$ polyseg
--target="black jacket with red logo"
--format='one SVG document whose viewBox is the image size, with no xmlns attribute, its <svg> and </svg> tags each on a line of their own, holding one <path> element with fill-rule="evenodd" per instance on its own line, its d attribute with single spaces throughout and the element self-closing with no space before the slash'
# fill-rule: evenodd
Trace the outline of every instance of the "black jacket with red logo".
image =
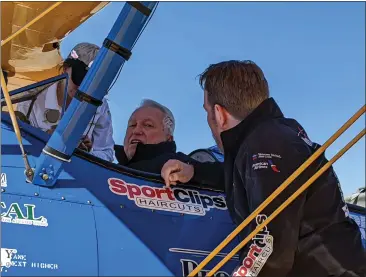
<svg viewBox="0 0 366 277">
<path fill-rule="evenodd" d="M 240 253 L 241 263 L 233 274 L 237 276 L 306 277 L 353 276 L 366 276 L 366 255 L 361 242 L 361 236 L 358 226 L 348 215 L 348 210 L 343 198 L 338 179 L 331 167 L 315 182 L 248 243 Z M 225 189 L 229 211 L 235 223 L 239 224 L 255 210 L 260 204 L 315 152 L 319 145 L 311 142 L 303 129 L 295 120 L 285 118 L 274 100 L 271 98 L 265 101 L 237 126 L 221 134 L 225 155 Z M 323 154 L 265 209 L 257 217 L 239 236 L 243 239 L 260 224 L 293 193 L 327 162 Z"/>
</svg>

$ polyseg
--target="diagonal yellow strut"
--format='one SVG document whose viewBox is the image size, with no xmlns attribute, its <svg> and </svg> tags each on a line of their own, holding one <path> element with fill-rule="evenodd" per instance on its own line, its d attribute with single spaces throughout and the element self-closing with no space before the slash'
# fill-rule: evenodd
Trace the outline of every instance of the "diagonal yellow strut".
<svg viewBox="0 0 366 277">
<path fill-rule="evenodd" d="M 3 46 L 8 42 L 28 28 L 39 20 L 47 14 L 53 10 L 63 2 L 57 2 L 51 6 L 36 17 L 25 25 L 20 29 L 5 39 L 1 41 L 1 46 Z"/>
<path fill-rule="evenodd" d="M 9 112 L 14 130 L 20 146 L 23 158 L 25 165 L 25 169 L 26 169 L 25 173 L 28 179 L 28 181 L 30 181 L 29 179 L 31 179 L 33 175 L 33 171 L 29 163 L 26 152 L 25 153 L 24 147 L 22 142 L 22 138 L 19 126 L 16 117 L 11 100 L 6 84 L 4 76 L 2 71 L 2 69 L 0 73 L 1 77 L 1 85 L 7 106 L 9 110 Z"/>
<path fill-rule="evenodd" d="M 365 105 L 360 109 L 329 139 L 307 160 L 291 175 L 265 200 L 257 208 L 254 212 L 250 215 L 209 254 L 188 276 L 191 277 L 195 276 L 233 239 L 265 208 L 284 190 L 310 165 L 342 134 L 361 116 L 365 113 L 366 109 Z M 215 270 L 211 270 L 207 276 L 211 276 L 212 273 L 217 271 L 228 259 L 226 258 L 222 261 L 214 268 Z M 249 241 L 248 236 L 238 247 L 242 245 L 239 249 L 246 243 L 242 244 L 245 241 Z M 264 225 L 260 225 L 262 229 Z M 233 253 L 231 252 L 227 257 Z M 344 150 L 343 148 L 339 153 Z M 255 232 L 253 231 L 251 235 Z M 328 162 L 324 167 L 329 163 Z"/>
</svg>

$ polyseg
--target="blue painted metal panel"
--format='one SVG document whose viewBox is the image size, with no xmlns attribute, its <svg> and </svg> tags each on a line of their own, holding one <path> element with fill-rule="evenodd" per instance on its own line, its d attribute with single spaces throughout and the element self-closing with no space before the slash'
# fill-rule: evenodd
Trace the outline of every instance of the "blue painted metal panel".
<svg viewBox="0 0 366 277">
<path fill-rule="evenodd" d="M 39 193 L 40 189 L 38 186 L 32 184 L 28 184 L 24 181 L 26 180 L 24 172 L 25 171 L 24 164 L 23 160 L 22 160 L 20 148 L 13 130 L 9 125 L 2 121 L 1 124 L 1 154 L 2 178 L 6 179 L 6 183 L 2 183 L 1 187 L 3 192 L 4 191 L 11 193 L 15 193 L 22 195 L 34 196 L 35 193 Z M 27 139 L 28 137 L 25 132 L 22 132 L 23 137 L 23 141 L 25 148 L 25 152 L 30 153 L 29 160 L 31 166 L 35 164 L 36 155 L 31 155 L 36 153 L 37 143 L 33 143 Z M 41 144 L 38 142 L 39 146 Z"/>
<path fill-rule="evenodd" d="M 208 151 L 209 151 L 219 160 L 217 161 L 223 162 L 224 160 L 224 156 L 218 147 L 216 146 L 217 145 L 213 146 L 209 148 L 208 147 Z"/>
<path fill-rule="evenodd" d="M 366 211 L 362 214 L 363 213 L 352 212 L 351 210 L 350 215 L 350 217 L 353 218 L 359 227 L 360 228 L 362 241 L 364 247 L 366 250 Z"/>
<path fill-rule="evenodd" d="M 11 126 L 7 125 L 2 122 L 1 127 L 1 132 L 2 132 L 1 136 L 2 144 L 1 150 L 2 160 L 9 166 L 20 167 L 24 168 L 24 163 L 21 157 L 19 160 L 19 155 L 21 155 L 21 151 L 14 132 Z M 21 131 L 22 135 L 23 144 L 26 152 L 29 153 L 34 153 L 33 149 L 33 145 L 28 139 L 25 133 Z M 36 160 L 37 156 L 30 154 L 29 161 L 32 167 L 36 164 Z"/>
<path fill-rule="evenodd" d="M 91 206 L 58 201 L 53 201 L 32 197 L 23 197 L 6 193 L 2 194 L 1 205 L 2 221 L 1 248 L 2 276 L 22 275 L 33 276 L 98 276 L 98 268 L 97 241 L 94 220 L 94 214 Z"/>
<path fill-rule="evenodd" d="M 99 263 L 99 272 L 101 276 L 174 276 L 155 253 L 155 249 L 149 248 L 141 238 L 129 228 L 129 222 L 124 222 L 114 216 L 108 209 L 97 207 L 95 209 L 97 231 L 98 235 L 98 249 L 100 257 Z M 139 214 L 135 213 L 134 221 L 140 221 Z M 147 224 L 145 224 L 145 233 L 147 230 Z M 160 229 L 162 232 L 164 229 Z"/>
<path fill-rule="evenodd" d="M 26 196 L 35 196 L 35 194 L 39 194 L 40 190 L 40 188 L 35 185 L 31 184 L 25 182 L 24 173 L 24 166 L 23 168 L 17 167 L 7 166 L 3 160 L 2 159 L 2 164 L 1 173 L 3 178 L 6 178 L 6 185 L 1 184 L 2 192 Z M 21 159 L 21 156 L 17 157 Z"/>
<path fill-rule="evenodd" d="M 203 205 L 198 204 L 189 199 L 190 202 L 181 202 L 174 193 L 167 195 L 167 190 L 162 188 L 161 184 L 152 184 L 142 187 L 142 182 L 137 179 L 133 179 L 126 176 L 119 176 L 118 183 L 122 185 L 124 180 L 126 191 L 130 193 L 127 196 L 123 195 L 116 195 L 111 191 L 110 187 L 104 187 L 102 182 L 98 182 L 99 186 L 93 189 L 94 194 L 124 223 L 125 223 L 136 236 L 155 253 L 176 276 L 181 274 L 181 266 L 177 267 L 179 264 L 179 254 L 171 255 L 170 248 L 191 249 L 195 249 L 201 251 L 210 251 L 224 239 L 227 235 L 233 229 L 233 225 L 228 215 L 227 210 L 221 210 L 211 207 L 210 211 L 204 211 Z M 179 189 L 181 196 L 185 193 L 194 192 L 194 195 L 203 199 L 208 199 L 207 195 L 215 196 L 217 193 L 202 192 L 197 190 Z M 162 197 L 149 197 L 153 191 L 157 192 L 160 191 Z M 155 209 L 159 208 L 164 208 L 162 204 L 167 204 L 165 207 L 171 211 L 161 211 Z M 193 211 L 197 212 L 195 216 L 188 213 Z M 196 206 L 197 210 L 186 207 Z M 115 191 L 119 193 L 123 191 L 123 186 L 121 190 Z M 232 243 L 228 248 L 233 249 Z M 141 209 L 136 205 L 143 206 Z M 108 182 L 113 184 L 111 180 Z M 188 200 L 188 197 L 183 200 Z"/>
<path fill-rule="evenodd" d="M 176 216 L 164 215 L 160 213 L 147 210 L 136 211 L 126 208 L 121 208 L 117 207 L 111 209 L 117 216 L 141 241 L 145 245 L 151 249 L 154 253 L 171 271 L 176 276 L 181 276 L 182 274 L 180 263 L 180 259 L 190 259 L 196 261 L 203 257 L 202 253 L 206 253 L 206 255 L 226 237 L 228 233 L 232 231 L 233 225 L 222 223 L 219 217 L 211 219 L 207 216 L 200 218 L 184 214 L 177 217 Z M 225 268 L 229 273 L 234 268 L 235 264 L 230 263 Z M 149 261 L 149 256 L 142 254 L 140 260 Z M 232 244 L 223 251 L 228 253 L 228 249 L 232 250 L 233 246 Z M 155 270 L 149 274 L 159 274 Z M 104 243 L 99 243 L 101 248 Z M 212 262 L 216 264 L 218 260 Z M 236 245 L 239 242 L 235 241 Z"/>
</svg>

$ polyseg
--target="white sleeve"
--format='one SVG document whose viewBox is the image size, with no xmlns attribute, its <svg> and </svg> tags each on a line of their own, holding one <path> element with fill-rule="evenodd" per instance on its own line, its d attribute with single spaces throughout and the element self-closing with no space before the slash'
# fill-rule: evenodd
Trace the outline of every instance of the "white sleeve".
<svg viewBox="0 0 366 277">
<path fill-rule="evenodd" d="M 28 112 L 32 101 L 30 100 L 28 101 L 21 102 L 16 104 L 15 111 L 21 112 L 26 117 Z M 34 106 L 33 109 L 30 114 L 28 119 L 30 123 L 30 125 L 35 127 L 38 128 L 39 128 L 38 121 L 37 123 L 37 118 L 35 118 L 34 113 Z"/>
<path fill-rule="evenodd" d="M 93 155 L 102 159 L 112 162 L 114 161 L 114 145 L 113 134 L 112 121 L 110 111 L 106 101 L 101 113 L 101 115 L 98 119 L 93 130 L 92 137 L 93 144 L 92 149 L 90 152 Z"/>
<path fill-rule="evenodd" d="M 15 111 L 18 111 L 22 113 L 23 113 L 26 117 L 30 106 L 31 101 L 25 101 L 23 102 L 17 103 L 15 109 Z"/>
</svg>

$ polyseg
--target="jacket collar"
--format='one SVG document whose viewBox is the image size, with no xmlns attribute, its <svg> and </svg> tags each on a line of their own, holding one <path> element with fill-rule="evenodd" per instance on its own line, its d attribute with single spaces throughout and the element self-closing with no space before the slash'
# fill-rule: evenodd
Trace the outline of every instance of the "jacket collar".
<svg viewBox="0 0 366 277">
<path fill-rule="evenodd" d="M 149 160 L 161 155 L 168 153 L 176 153 L 176 145 L 174 141 L 169 141 L 156 144 L 139 144 L 137 145 L 135 154 L 131 160 L 128 160 L 123 148 L 120 144 L 115 146 L 115 152 L 116 158 L 121 165 L 126 165 L 130 163 L 138 162 L 144 160 Z"/>
<path fill-rule="evenodd" d="M 235 127 L 221 133 L 221 138 L 223 145 L 225 154 L 233 151 L 237 151 L 241 144 L 244 139 L 260 124 L 265 121 L 269 119 L 278 118 L 283 118 L 284 116 L 282 112 L 277 104 L 273 98 L 269 98 L 264 101 L 251 113 L 242 121 Z"/>
</svg>

